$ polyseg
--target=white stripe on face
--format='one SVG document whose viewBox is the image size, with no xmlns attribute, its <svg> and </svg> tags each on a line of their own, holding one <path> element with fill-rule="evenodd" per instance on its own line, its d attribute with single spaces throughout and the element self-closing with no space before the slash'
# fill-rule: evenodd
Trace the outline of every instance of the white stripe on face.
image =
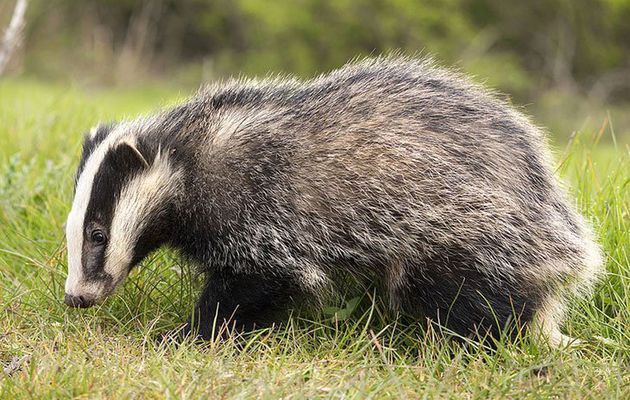
<svg viewBox="0 0 630 400">
<path fill-rule="evenodd" d="M 84 168 L 77 180 L 75 195 L 66 225 L 66 233 L 68 256 L 68 274 L 65 286 L 65 293 L 72 295 L 90 295 L 97 291 L 97 285 L 86 285 L 83 273 L 82 258 L 84 221 L 91 194 L 95 176 L 101 166 L 106 154 L 112 146 L 117 141 L 135 128 L 135 124 L 129 123 L 121 123 L 96 147 L 86 161 Z"/>
<path fill-rule="evenodd" d="M 167 157 L 158 152 L 149 169 L 133 178 L 123 189 L 114 209 L 110 232 L 110 241 L 106 253 L 104 270 L 113 278 L 114 287 L 120 284 L 127 277 L 138 239 L 151 218 L 152 213 L 159 211 L 159 207 L 166 203 L 166 198 L 174 194 L 177 190 L 177 186 L 182 172 L 173 170 Z"/>
</svg>

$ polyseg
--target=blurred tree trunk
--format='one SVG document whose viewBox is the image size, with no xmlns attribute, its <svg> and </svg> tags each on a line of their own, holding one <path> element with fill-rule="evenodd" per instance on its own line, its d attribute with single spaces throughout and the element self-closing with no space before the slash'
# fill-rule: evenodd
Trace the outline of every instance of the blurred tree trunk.
<svg viewBox="0 0 630 400">
<path fill-rule="evenodd" d="M 126 83 L 134 80 L 150 71 L 155 49 L 155 41 L 157 32 L 160 28 L 159 21 L 163 5 L 162 1 L 143 1 L 132 15 L 129 22 L 125 39 L 117 62 L 115 78 L 118 83 Z"/>
<path fill-rule="evenodd" d="M 16 49 L 19 47 L 22 39 L 22 33 L 25 23 L 25 13 L 27 6 L 27 0 L 17 0 L 13 15 L 10 21 L 9 25 L 4 34 L 2 42 L 0 45 L 0 76 L 4 73 L 9 62 Z"/>
</svg>

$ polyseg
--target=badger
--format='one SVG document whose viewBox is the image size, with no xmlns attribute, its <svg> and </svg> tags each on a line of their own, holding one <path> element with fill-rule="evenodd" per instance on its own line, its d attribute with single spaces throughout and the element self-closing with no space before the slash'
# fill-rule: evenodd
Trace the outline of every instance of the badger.
<svg viewBox="0 0 630 400">
<path fill-rule="evenodd" d="M 306 81 L 288 77 L 272 77 L 261 80 L 238 78 L 206 87 L 182 104 L 139 119 L 99 125 L 86 135 L 76 177 L 74 198 L 66 225 L 68 265 L 64 302 L 73 307 L 90 307 L 114 292 L 138 263 L 156 249 L 167 245 L 198 266 L 205 277 L 205 285 L 184 332 L 209 340 L 227 323 L 241 332 L 272 325 L 300 306 L 323 304 L 325 297 L 351 288 L 376 287 L 394 312 L 435 323 L 463 337 L 482 334 L 496 337 L 510 327 L 534 329 L 555 346 L 567 342 L 559 327 L 568 301 L 591 290 L 601 271 L 603 257 L 587 221 L 575 211 L 554 172 L 544 132 L 500 97 L 455 72 L 439 67 L 431 59 L 390 56 L 349 63 L 337 70 Z"/>
</svg>

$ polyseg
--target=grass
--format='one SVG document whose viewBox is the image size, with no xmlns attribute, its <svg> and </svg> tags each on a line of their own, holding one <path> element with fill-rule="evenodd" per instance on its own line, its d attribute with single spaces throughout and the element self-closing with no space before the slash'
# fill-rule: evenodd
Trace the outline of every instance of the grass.
<svg viewBox="0 0 630 400">
<path fill-rule="evenodd" d="M 80 150 L 80 134 L 99 120 L 117 119 L 177 101 L 183 95 L 170 90 L 151 89 L 87 93 L 82 90 L 26 81 L 0 81 L 0 362 L 6 373 L 0 372 L 0 398 L 200 398 L 330 398 L 390 397 L 395 398 L 630 398 L 630 150 L 619 141 L 609 123 L 597 131 L 578 133 L 568 145 L 557 147 L 558 171 L 569 183 L 579 208 L 593 221 L 606 252 L 608 274 L 598 286 L 594 297 L 573 304 L 564 331 L 587 342 L 578 349 L 553 349 L 538 341 L 525 339 L 516 343 L 501 343 L 493 354 L 476 345 L 462 346 L 444 339 L 431 327 L 409 326 L 382 316 L 378 303 L 369 308 L 354 307 L 354 302 L 306 320 L 296 316 L 283 329 L 260 331 L 242 340 L 207 344 L 157 345 L 153 339 L 158 333 L 177 327 L 190 313 L 198 280 L 172 253 L 158 253 L 130 277 L 123 289 L 99 307 L 86 310 L 69 309 L 61 303 L 66 264 L 62 226 L 71 202 L 73 174 Z"/>
</svg>

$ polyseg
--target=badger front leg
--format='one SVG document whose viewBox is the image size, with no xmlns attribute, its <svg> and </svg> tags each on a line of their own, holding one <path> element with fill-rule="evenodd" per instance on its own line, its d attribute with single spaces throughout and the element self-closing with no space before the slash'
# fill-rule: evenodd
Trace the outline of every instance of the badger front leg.
<svg viewBox="0 0 630 400">
<path fill-rule="evenodd" d="M 304 292 L 299 283 L 294 277 L 275 274 L 267 275 L 260 273 L 236 273 L 229 271 L 224 271 L 210 276 L 198 301 L 193 316 L 184 329 L 184 335 L 194 334 L 206 340 L 210 340 L 218 336 L 226 336 L 235 330 L 239 332 L 250 331 L 257 328 L 266 327 L 276 322 L 281 322 L 287 315 L 288 311 L 304 297 Z"/>
</svg>

